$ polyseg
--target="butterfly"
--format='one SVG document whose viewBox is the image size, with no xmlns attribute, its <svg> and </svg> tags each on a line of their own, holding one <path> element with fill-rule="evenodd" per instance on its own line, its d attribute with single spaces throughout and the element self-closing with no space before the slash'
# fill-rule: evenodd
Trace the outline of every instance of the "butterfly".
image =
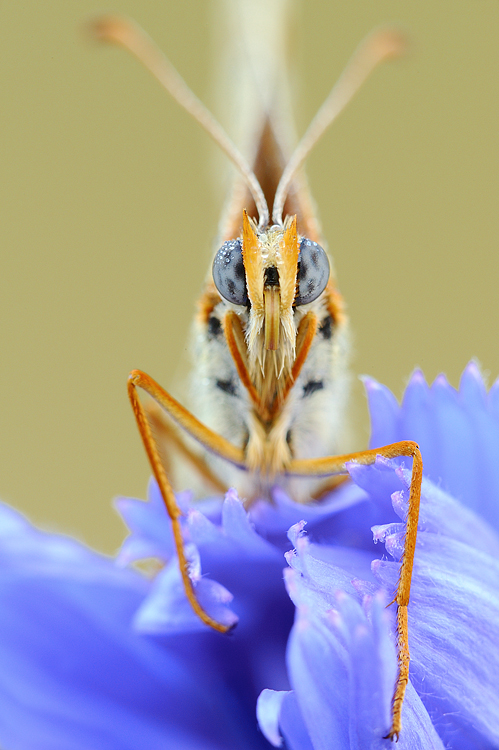
<svg viewBox="0 0 499 750">
<path fill-rule="evenodd" d="M 220 237 L 194 322 L 195 353 L 193 412 L 186 409 L 146 373 L 135 369 L 129 376 L 128 391 L 138 428 L 172 524 L 185 593 L 195 612 L 206 625 L 224 633 L 228 628 L 212 618 L 198 602 L 189 574 L 180 524 L 181 511 L 173 493 L 171 450 L 179 452 L 202 485 L 222 491 L 234 485 L 249 504 L 256 499 L 271 498 L 273 486 L 278 483 L 298 502 L 320 502 L 321 497 L 345 477 L 347 463 L 373 464 L 378 455 L 390 458 L 405 456 L 413 460 L 405 543 L 398 586 L 392 603 L 397 605 L 398 670 L 392 703 L 392 721 L 386 738 L 398 739 L 401 729 L 401 712 L 409 671 L 408 619 L 407 614 L 417 530 L 423 463 L 417 443 L 408 441 L 343 455 L 339 453 L 346 398 L 348 329 L 342 298 L 331 272 L 331 264 L 301 168 L 311 150 L 377 64 L 401 54 L 404 42 L 394 30 L 376 31 L 361 44 L 295 149 L 289 152 L 280 127 L 281 120 L 270 95 L 254 129 L 250 160 L 246 159 L 219 124 L 142 30 L 122 18 L 105 17 L 95 23 L 94 32 L 99 39 L 124 46 L 146 66 L 180 105 L 191 114 L 214 139 L 236 167 L 238 176 L 222 220 Z M 138 390 L 145 391 L 153 400 L 143 405 Z"/>
</svg>

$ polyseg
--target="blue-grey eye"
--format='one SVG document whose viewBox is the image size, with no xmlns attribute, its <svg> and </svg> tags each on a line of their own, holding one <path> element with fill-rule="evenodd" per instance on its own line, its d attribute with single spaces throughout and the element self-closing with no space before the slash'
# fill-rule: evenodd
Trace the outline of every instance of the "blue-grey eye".
<svg viewBox="0 0 499 750">
<path fill-rule="evenodd" d="M 242 254 L 242 242 L 240 239 L 225 241 L 215 256 L 212 269 L 213 278 L 215 285 L 221 296 L 230 302 L 237 305 L 248 305 L 248 300 L 246 282 L 246 277 Z"/>
<path fill-rule="evenodd" d="M 294 303 L 297 306 L 308 304 L 316 299 L 325 289 L 328 281 L 330 272 L 328 259 L 326 254 L 322 247 L 309 239 L 303 238 L 300 243 L 300 250 L 298 258 L 297 285 L 297 292 Z"/>
</svg>

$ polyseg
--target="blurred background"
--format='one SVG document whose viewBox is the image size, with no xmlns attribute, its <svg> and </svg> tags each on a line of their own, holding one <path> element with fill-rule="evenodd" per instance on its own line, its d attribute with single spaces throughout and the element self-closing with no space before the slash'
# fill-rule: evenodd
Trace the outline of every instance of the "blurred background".
<svg viewBox="0 0 499 750">
<path fill-rule="evenodd" d="M 97 45 L 84 36 L 83 23 L 103 10 L 129 15 L 149 31 L 199 96 L 216 110 L 225 96 L 212 83 L 219 51 L 228 41 L 213 4 L 204 0 L 161 1 L 114 0 L 107 7 L 97 0 L 2 3 L 0 30 L 1 125 L 0 222 L 2 262 L 0 276 L 0 496 L 25 512 L 43 528 L 66 531 L 109 553 L 117 548 L 125 532 L 109 501 L 117 494 L 145 497 L 149 471 L 126 395 L 126 374 L 137 366 L 174 391 L 188 369 L 188 333 L 195 302 L 205 274 L 223 200 L 223 181 L 212 170 L 225 171 L 225 162 L 203 131 L 174 104 L 147 72 L 121 50 Z M 414 40 L 409 56 L 376 72 L 309 158 L 307 171 L 350 314 L 354 338 L 353 373 L 368 373 L 388 385 L 399 398 L 412 368 L 421 366 L 430 382 L 442 370 L 455 386 L 468 359 L 478 358 L 491 384 L 499 373 L 498 221 L 499 175 L 499 4 L 494 0 L 419 0 L 358 0 L 354 3 L 307 1 L 295 7 L 293 82 L 297 130 L 302 133 L 361 38 L 378 24 L 395 22 Z M 368 424 L 361 387 L 356 381 L 354 411 L 360 448 L 368 442 Z"/>
</svg>

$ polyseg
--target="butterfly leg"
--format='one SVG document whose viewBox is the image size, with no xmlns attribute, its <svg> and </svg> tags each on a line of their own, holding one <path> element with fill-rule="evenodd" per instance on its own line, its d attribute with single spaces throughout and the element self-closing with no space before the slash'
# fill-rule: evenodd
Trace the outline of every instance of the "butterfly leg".
<svg viewBox="0 0 499 750">
<path fill-rule="evenodd" d="M 227 632 L 229 627 L 221 624 L 208 615 L 198 602 L 188 570 L 188 563 L 185 554 L 180 522 L 181 512 L 177 504 L 174 493 L 163 465 L 144 407 L 139 398 L 137 389 L 141 388 L 153 398 L 169 415 L 174 421 L 209 450 L 244 469 L 245 469 L 243 452 L 209 429 L 200 422 L 165 391 L 151 378 L 136 369 L 130 374 L 128 382 L 128 392 L 139 430 L 152 470 L 160 489 L 172 526 L 182 580 L 187 597 L 194 611 L 205 624 L 220 632 Z"/>
<path fill-rule="evenodd" d="M 413 461 L 405 535 L 404 548 L 396 593 L 392 603 L 397 603 L 397 638 L 398 672 L 392 702 L 392 724 L 386 738 L 398 740 L 401 729 L 401 711 L 409 675 L 410 654 L 408 640 L 408 617 L 407 608 L 409 603 L 412 574 L 417 535 L 423 466 L 421 455 L 418 445 L 411 441 L 404 441 L 379 448 L 341 456 L 316 459 L 292 460 L 287 473 L 293 475 L 324 476 L 347 473 L 346 464 L 351 461 L 365 465 L 373 464 L 377 455 L 392 458 L 403 456 L 411 457 Z"/>
<path fill-rule="evenodd" d="M 218 493 L 225 494 L 228 488 L 213 472 L 201 455 L 190 448 L 179 433 L 178 429 L 169 421 L 165 417 L 163 411 L 155 401 L 150 400 L 143 405 L 163 465 L 168 476 L 174 473 L 171 459 L 171 455 L 178 456 L 188 465 L 203 483 Z"/>
</svg>

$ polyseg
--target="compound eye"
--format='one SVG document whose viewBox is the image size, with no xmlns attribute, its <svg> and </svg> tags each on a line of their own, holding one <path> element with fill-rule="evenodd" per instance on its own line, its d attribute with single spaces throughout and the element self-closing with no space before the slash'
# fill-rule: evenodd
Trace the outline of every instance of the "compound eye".
<svg viewBox="0 0 499 750">
<path fill-rule="evenodd" d="M 248 305 L 248 299 L 246 285 L 246 277 L 242 254 L 242 241 L 239 239 L 226 241 L 218 251 L 215 256 L 212 269 L 213 279 L 217 289 L 221 295 L 228 301 L 237 305 Z"/>
<path fill-rule="evenodd" d="M 325 290 L 329 277 L 329 262 L 326 254 L 322 247 L 309 239 L 303 238 L 300 243 L 300 252 L 298 258 L 297 287 L 297 292 L 294 303 L 297 306 L 304 305 L 314 301 Z"/>
</svg>

